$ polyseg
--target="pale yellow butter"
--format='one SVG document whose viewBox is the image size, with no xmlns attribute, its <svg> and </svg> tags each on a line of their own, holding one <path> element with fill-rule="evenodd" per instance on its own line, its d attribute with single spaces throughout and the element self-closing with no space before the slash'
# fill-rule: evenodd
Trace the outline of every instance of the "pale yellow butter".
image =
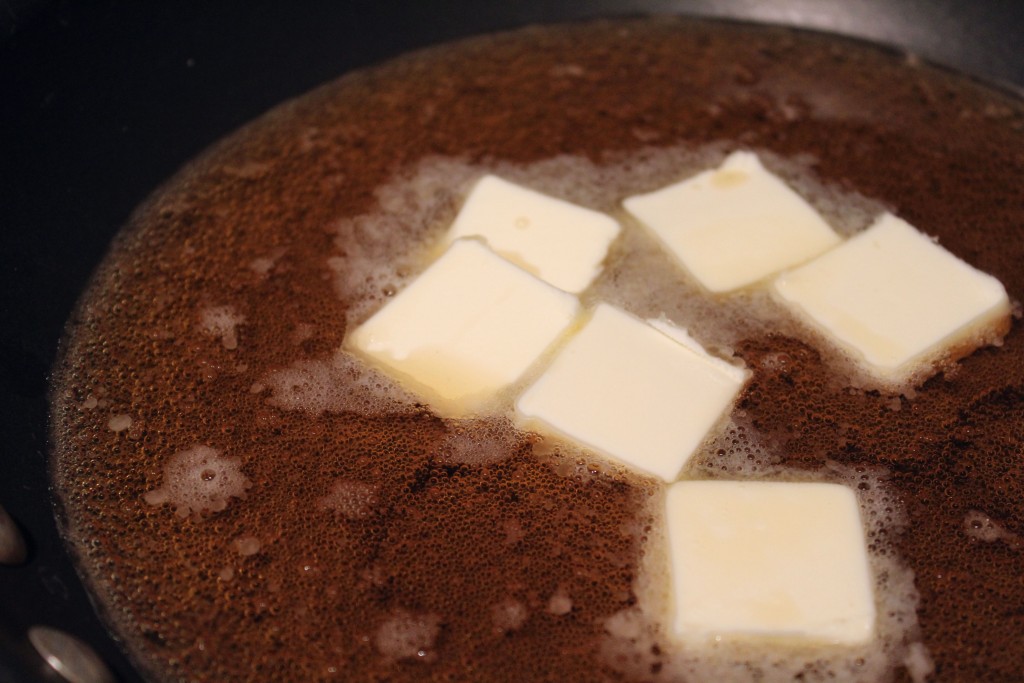
<svg viewBox="0 0 1024 683">
<path fill-rule="evenodd" d="M 1005 289 L 997 279 L 970 266 L 899 218 L 884 213 L 873 226 L 804 266 L 778 276 L 773 287 L 782 300 L 812 325 L 864 363 L 872 373 L 888 381 L 899 382 L 930 358 L 941 355 L 943 351 L 968 341 L 972 335 L 1009 317 L 1010 305 Z"/>
<path fill-rule="evenodd" d="M 446 236 L 448 242 L 467 236 L 479 236 L 497 253 L 549 283 L 568 292 L 577 293 L 585 289 L 599 273 L 609 247 L 620 231 L 619 223 L 608 215 L 516 185 L 496 176 L 486 175 L 475 184 Z"/>
<path fill-rule="evenodd" d="M 576 298 L 540 280 L 497 255 L 477 239 L 458 240 L 422 274 L 346 338 L 345 347 L 368 360 L 420 396 L 438 413 L 445 416 L 464 416 L 485 409 L 501 391 L 519 379 L 526 369 L 559 337 L 576 316 L 579 305 Z"/>
<path fill-rule="evenodd" d="M 653 475 L 670 482 L 676 479 L 684 465 L 711 429 L 732 404 L 747 377 L 746 372 L 709 356 L 698 346 L 688 345 L 610 305 L 600 303 L 580 331 L 566 342 L 542 376 L 516 402 L 517 415 L 525 427 L 554 434 L 591 448 L 644 474 Z"/>
<path fill-rule="evenodd" d="M 713 292 L 726 292 L 745 287 L 816 256 L 839 242 L 840 238 L 815 210 L 791 188 L 764 168 L 755 154 L 741 151 L 731 154 L 721 166 L 651 193 L 627 198 L 623 204 L 704 287 Z"/>
<path fill-rule="evenodd" d="M 673 594 L 673 631 L 683 641 L 704 642 L 723 640 L 769 639 L 798 643 L 858 644 L 870 640 L 874 633 L 875 607 L 865 539 L 856 498 L 849 488 L 837 484 L 721 481 L 687 481 L 674 484 L 666 493 L 665 514 Z"/>
</svg>

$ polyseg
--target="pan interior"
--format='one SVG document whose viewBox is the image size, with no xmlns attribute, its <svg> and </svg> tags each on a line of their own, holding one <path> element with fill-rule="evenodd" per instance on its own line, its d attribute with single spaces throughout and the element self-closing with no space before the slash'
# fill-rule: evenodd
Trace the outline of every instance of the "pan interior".
<svg viewBox="0 0 1024 683">
<path fill-rule="evenodd" d="M 933 664 L 945 680 L 1011 680 L 1019 676 L 1024 594 L 1019 571 L 1024 492 L 1020 455 L 1024 450 L 1024 340 L 1017 322 L 1001 347 L 981 350 L 904 397 L 860 388 L 838 361 L 754 296 L 725 301 L 699 296 L 640 242 L 623 241 L 598 288 L 644 317 L 675 312 L 740 357 L 755 373 L 730 422 L 695 460 L 690 476 L 844 480 L 861 491 L 884 612 L 895 616 L 881 649 L 858 653 L 720 649 L 700 656 L 673 648 L 646 607 L 645 562 L 657 554 L 653 485 L 604 466 L 588 454 L 550 446 L 512 429 L 499 418 L 454 425 L 396 397 L 336 354 L 346 330 L 415 273 L 423 248 L 453 214 L 468 182 L 493 170 L 611 213 L 622 197 L 711 165 L 733 148 L 753 149 L 845 230 L 857 230 L 882 208 L 897 212 L 977 267 L 1000 278 L 1015 301 L 1024 293 L 1024 204 L 1018 182 L 1024 167 L 1024 107 L 1011 97 L 863 44 L 781 29 L 663 18 L 534 28 L 433 49 L 350 75 L 274 110 L 209 150 L 141 205 L 114 244 L 69 324 L 53 387 L 54 483 L 63 504 L 65 535 L 106 618 L 141 668 L 157 679 L 226 680 L 501 679 L 670 680 L 689 671 L 792 677 L 917 678 Z M 159 505 L 173 460 L 229 485 L 176 505 Z"/>
</svg>

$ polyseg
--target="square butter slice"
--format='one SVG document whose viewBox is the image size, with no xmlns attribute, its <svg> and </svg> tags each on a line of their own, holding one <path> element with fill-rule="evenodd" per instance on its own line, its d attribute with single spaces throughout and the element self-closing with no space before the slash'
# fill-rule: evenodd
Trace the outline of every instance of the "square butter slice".
<svg viewBox="0 0 1024 683">
<path fill-rule="evenodd" d="M 582 329 L 565 343 L 542 376 L 522 394 L 516 404 L 517 415 L 524 427 L 570 439 L 641 472 L 670 482 L 676 479 L 684 465 L 711 429 L 732 404 L 747 377 L 747 372 L 708 355 L 691 340 L 688 344 L 609 305 L 600 303 Z"/>
<path fill-rule="evenodd" d="M 348 336 L 344 344 L 419 395 L 442 416 L 467 416 L 487 406 L 498 393 L 519 379 L 526 369 L 557 339 L 576 317 L 579 306 L 577 298 L 545 283 L 492 252 L 478 240 L 458 240 L 406 288 Z"/>
<path fill-rule="evenodd" d="M 968 265 L 904 221 L 890 214 L 884 214 L 868 229 L 810 263 L 779 276 L 773 286 L 780 298 L 812 325 L 864 363 L 873 374 L 888 383 L 901 383 L 932 360 L 944 355 L 958 357 L 970 352 L 987 336 L 1005 333 L 1011 308 L 1004 288 L 997 279 Z"/>
<path fill-rule="evenodd" d="M 679 263 L 707 289 L 715 293 L 727 292 L 748 286 L 780 271 L 808 260 L 839 243 L 840 238 L 812 207 L 782 181 L 764 168 L 754 153 L 739 151 L 730 155 L 721 166 L 651 193 L 630 197 L 623 201 L 624 208 L 652 232 Z"/>
<path fill-rule="evenodd" d="M 674 484 L 666 493 L 665 514 L 673 592 L 674 632 L 678 639 L 695 642 L 768 639 L 802 643 L 858 644 L 868 641 L 874 633 L 875 607 L 865 539 L 856 498 L 851 490 L 838 484 L 719 481 L 687 481 Z"/>
<path fill-rule="evenodd" d="M 475 184 L 448 233 L 447 241 L 469 236 L 480 236 L 495 252 L 551 284 L 571 293 L 578 293 L 585 289 L 599 273 L 609 247 L 620 231 L 619 223 L 608 215 L 516 185 L 496 176 L 486 175 Z"/>
</svg>

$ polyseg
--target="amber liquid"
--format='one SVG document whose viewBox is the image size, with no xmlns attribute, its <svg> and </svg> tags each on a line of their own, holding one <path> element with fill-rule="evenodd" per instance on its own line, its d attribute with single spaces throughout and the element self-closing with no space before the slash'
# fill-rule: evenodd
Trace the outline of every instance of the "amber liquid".
<svg viewBox="0 0 1024 683">
<path fill-rule="evenodd" d="M 1015 301 L 1024 294 L 1024 110 L 1018 100 L 866 46 L 774 29 L 661 20 L 534 29 L 432 50 L 342 79 L 274 111 L 223 142 L 174 178 L 137 211 L 99 270 L 69 325 L 53 391 L 54 481 L 63 503 L 65 532 L 87 581 L 136 662 L 156 680 L 672 680 L 682 658 L 652 620 L 632 636 L 613 617 L 643 608 L 642 575 L 657 528 L 650 508 L 658 489 L 582 453 L 508 431 L 498 419 L 457 426 L 407 403 L 363 401 L 354 375 L 329 366 L 349 324 L 411 276 L 427 243 L 454 211 L 471 172 L 500 167 L 528 175 L 542 161 L 568 154 L 590 185 L 542 169 L 554 193 L 579 194 L 595 208 L 614 212 L 623 192 L 649 189 L 734 147 L 762 150 L 791 182 L 815 178 L 818 206 L 835 219 L 882 206 L 892 209 L 973 265 L 1000 278 Z M 791 326 L 774 327 L 740 315 L 758 301 L 703 299 L 668 269 L 645 300 L 619 285 L 638 271 L 620 247 L 594 292 L 627 298 L 639 316 L 683 316 L 701 338 L 735 353 L 754 373 L 731 421 L 696 458 L 686 476 L 838 479 L 887 491 L 871 543 L 875 554 L 913 572 L 917 618 L 883 654 L 889 662 L 871 677 L 911 680 L 903 661 L 909 641 L 924 645 L 942 681 L 1009 681 L 1024 678 L 1024 591 L 1019 534 L 1024 534 L 1024 336 L 1016 322 L 1001 347 L 982 349 L 904 398 L 856 388 L 829 352 Z M 162 487 L 168 458 L 199 443 L 237 460 L 249 486 L 221 510 L 176 516 L 173 506 L 149 504 L 146 494 Z M 273 372 L 304 367 L 312 403 L 275 401 Z M 203 323 L 203 313 L 224 305 L 244 319 L 233 326 L 234 342 Z M 741 653 L 733 675 L 746 681 L 767 659 Z M 828 675 L 816 653 L 779 653 L 808 661 L 806 681 Z M 453 184 L 435 182 L 449 160 Z M 978 534 L 988 519 L 1006 534 Z M 435 181 L 416 184 L 425 163 Z"/>
</svg>

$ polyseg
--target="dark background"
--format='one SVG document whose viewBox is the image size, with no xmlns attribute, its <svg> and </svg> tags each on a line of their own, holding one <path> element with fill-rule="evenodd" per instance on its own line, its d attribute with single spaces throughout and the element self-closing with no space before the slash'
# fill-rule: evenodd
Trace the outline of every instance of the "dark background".
<svg viewBox="0 0 1024 683">
<path fill-rule="evenodd" d="M 1011 88 L 1024 88 L 1024 3 L 1017 0 L 739 0 L 719 1 L 626 0 L 493 2 L 489 0 L 424 2 L 337 0 L 300 3 L 228 0 L 214 3 L 142 2 L 41 2 L 37 0 L 0 0 L 0 501 L 27 533 L 32 556 L 24 567 L 0 567 L 0 683 L 46 679 L 47 669 L 25 641 L 25 630 L 36 623 L 68 629 L 95 647 L 125 682 L 137 679 L 96 619 L 57 538 L 52 520 L 45 465 L 47 375 L 65 319 L 114 232 L 149 191 L 208 145 L 270 107 L 345 72 L 401 52 L 463 36 L 527 24 L 620 14 L 683 13 L 745 19 L 819 29 L 878 41 Z"/>
</svg>

